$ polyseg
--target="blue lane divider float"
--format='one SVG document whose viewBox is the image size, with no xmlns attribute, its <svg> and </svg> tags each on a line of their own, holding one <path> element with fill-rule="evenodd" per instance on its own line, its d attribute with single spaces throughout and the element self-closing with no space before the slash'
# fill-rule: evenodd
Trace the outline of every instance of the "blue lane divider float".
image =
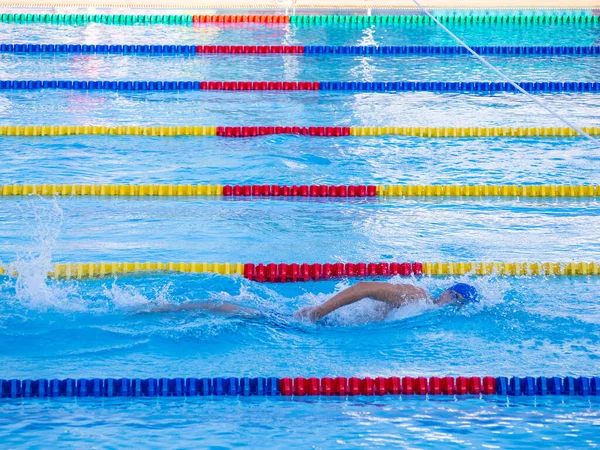
<svg viewBox="0 0 600 450">
<path fill-rule="evenodd" d="M 365 55 L 461 55 L 470 54 L 467 49 L 461 46 L 381 46 L 377 47 L 373 46 L 304 46 L 304 54 L 332 54 Z M 519 55 L 600 55 L 600 46 L 473 46 L 472 49 L 479 54 L 504 56 Z"/>
<path fill-rule="evenodd" d="M 450 82 L 428 81 L 403 81 L 399 82 L 320 82 L 320 90 L 359 91 L 386 92 L 406 92 L 416 91 L 439 92 L 473 92 L 477 93 L 488 92 L 519 92 L 512 84 L 507 82 Z M 567 82 L 545 81 L 538 81 L 534 82 L 521 82 L 515 83 L 528 92 L 600 92 L 600 82 Z"/>
<path fill-rule="evenodd" d="M 197 54 L 197 46 L 187 45 L 112 45 L 92 44 L 88 45 L 76 44 L 0 44 L 0 53 L 85 53 L 100 54 L 104 53 L 109 54 L 146 54 L 150 55 L 187 54 Z"/>
<path fill-rule="evenodd" d="M 514 396 L 600 396 L 600 377 L 477 377 L 443 377 L 432 377 L 428 379 L 423 377 L 357 378 L 328 378 L 293 378 L 259 377 L 255 378 L 218 377 L 214 378 L 127 378 L 55 379 L 18 379 L 0 380 L 0 398 L 112 397 L 142 397 L 225 396 L 263 396 L 392 395 L 491 395 Z"/>
<path fill-rule="evenodd" d="M 514 86 L 507 82 L 485 82 L 481 81 L 461 82 L 417 81 L 383 82 L 345 82 L 336 81 L 314 82 L 248 82 L 242 81 L 220 82 L 194 81 L 101 81 L 41 80 L 0 80 L 0 90 L 27 90 L 50 89 L 86 90 L 137 91 L 178 91 L 201 90 L 290 90 L 354 91 L 363 92 L 412 92 L 416 91 L 439 92 L 468 92 L 477 93 L 500 92 L 518 92 Z M 546 92 L 600 92 L 600 82 L 537 81 L 516 83 L 524 90 L 535 93 Z"/>
<path fill-rule="evenodd" d="M 228 46 L 158 45 L 55 44 L 35 44 L 27 43 L 19 44 L 1 43 L 0 52 L 5 53 L 72 53 L 111 54 L 179 55 L 214 53 L 223 54 L 290 54 L 319 55 L 323 54 L 340 55 L 462 55 L 470 53 L 462 46 Z M 600 55 L 600 46 L 473 46 L 473 50 L 482 55 L 496 55 L 500 56 L 523 55 L 566 55 L 589 56 Z"/>
</svg>

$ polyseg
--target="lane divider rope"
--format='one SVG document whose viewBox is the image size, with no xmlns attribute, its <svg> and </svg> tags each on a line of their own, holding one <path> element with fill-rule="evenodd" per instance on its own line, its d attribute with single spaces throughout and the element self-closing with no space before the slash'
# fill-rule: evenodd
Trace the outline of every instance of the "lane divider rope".
<svg viewBox="0 0 600 450">
<path fill-rule="evenodd" d="M 22 24 L 43 23 L 61 25 L 85 25 L 89 23 L 100 23 L 112 25 L 156 24 L 167 25 L 190 25 L 206 23 L 231 24 L 242 23 L 279 24 L 318 25 L 340 24 L 349 25 L 400 25 L 404 24 L 429 25 L 434 23 L 430 17 L 419 15 L 299 15 L 294 16 L 274 15 L 138 15 L 116 14 L 45 14 L 23 13 L 2 13 L 0 17 L 0 22 Z M 558 13 L 554 11 L 550 14 L 500 14 L 496 15 L 478 14 L 474 15 L 468 14 L 442 15 L 435 16 L 441 23 L 470 25 L 479 24 L 517 24 L 521 25 L 598 24 L 600 17 L 583 11 L 579 14 L 570 12 Z"/>
<path fill-rule="evenodd" d="M 191 90 L 260 91 L 270 90 L 285 91 L 306 90 L 372 92 L 464 92 L 479 93 L 502 92 L 520 92 L 515 86 L 508 82 L 486 82 L 480 81 L 458 82 L 420 81 L 372 82 L 309 81 L 305 82 L 271 81 L 124 81 L 50 80 L 0 80 L 0 90 L 28 90 L 51 89 L 129 91 L 187 91 Z M 515 84 L 527 92 L 537 93 L 576 92 L 600 92 L 600 82 L 540 81 L 534 82 L 520 82 Z"/>
<path fill-rule="evenodd" d="M 139 378 L 23 379 L 0 380 L 0 397 L 8 399 L 74 397 L 179 397 L 212 396 L 278 396 L 293 397 L 316 396 L 371 396 L 400 395 L 437 396 L 441 395 L 462 396 L 470 395 L 532 396 L 600 396 L 600 377 L 530 377 L 477 377 L 401 377 L 325 377 L 321 378 L 287 377 L 265 377 L 163 378 Z"/>
<path fill-rule="evenodd" d="M 426 138 L 451 138 L 512 137 L 580 137 L 576 131 L 567 127 L 406 127 L 342 127 L 334 126 L 328 127 L 312 126 L 308 127 L 292 126 L 243 126 L 239 127 L 231 126 L 223 127 L 201 126 L 166 126 L 146 127 L 134 125 L 130 126 L 95 126 L 91 125 L 21 126 L 6 125 L 0 127 L 0 136 L 20 136 L 25 137 L 95 135 L 118 136 L 149 136 L 153 137 L 206 136 L 217 136 L 227 138 L 241 138 L 281 134 L 328 137 L 364 136 L 408 136 Z M 589 135 L 600 135 L 600 127 L 582 127 Z"/>
<path fill-rule="evenodd" d="M 193 197 L 212 196 L 228 198 L 233 197 L 240 197 L 258 199 L 278 197 L 342 198 L 367 197 L 371 198 L 396 197 L 524 197 L 555 198 L 600 198 L 600 185 L 265 185 L 248 185 L 156 184 L 138 185 L 116 184 L 7 184 L 0 186 L 0 197 L 37 195 L 46 196 L 97 196 L 120 197 Z"/>
<path fill-rule="evenodd" d="M 190 25 L 204 23 L 258 23 L 267 25 L 272 24 L 290 24 L 290 17 L 283 15 L 166 15 L 162 14 L 146 15 L 114 14 L 52 14 L 14 13 L 0 14 L 0 22 L 29 24 L 34 23 L 43 23 L 61 25 L 85 25 L 89 23 L 99 23 L 111 25 L 132 25 L 136 24 L 155 25 Z M 574 17 L 570 19 L 562 19 L 568 22 L 574 20 L 581 21 Z M 589 23 L 584 19 L 583 23 Z"/>
<path fill-rule="evenodd" d="M 201 54 L 284 54 L 319 55 L 323 54 L 332 55 L 466 55 L 470 53 L 462 46 L 302 46 L 248 45 L 243 46 L 221 45 L 117 45 L 95 44 L 10 44 L 2 43 L 0 47 L 0 53 L 23 53 L 44 54 L 49 53 L 108 54 L 178 55 Z M 600 45 L 593 46 L 473 46 L 473 50 L 480 54 L 498 56 L 521 56 L 525 55 L 550 56 L 562 55 L 577 56 L 589 56 L 600 55 Z"/>
<path fill-rule="evenodd" d="M 524 24 L 528 25 L 541 24 L 599 24 L 600 17 L 586 13 L 574 14 L 566 12 L 562 14 L 507 14 L 497 14 L 493 15 L 485 14 L 474 14 L 433 15 L 436 19 L 443 23 L 454 24 Z M 297 15 L 290 17 L 290 23 L 295 24 L 367 24 L 371 25 L 376 24 L 435 24 L 431 17 L 420 15 L 404 15 L 382 16 L 377 15 L 367 16 L 319 15 Z"/>
<path fill-rule="evenodd" d="M 483 276 L 487 275 L 510 276 L 600 276 L 600 263 L 596 262 L 418 262 L 323 263 L 257 263 L 216 263 L 194 262 L 102 262 L 100 263 L 55 263 L 52 272 L 48 272 L 48 277 L 58 279 L 81 279 L 98 278 L 161 272 L 202 273 L 211 273 L 230 276 L 235 275 L 242 276 L 252 281 L 277 283 L 282 282 L 296 282 L 315 281 L 338 278 L 390 277 L 397 276 L 445 276 L 464 275 Z M 19 275 L 14 268 L 0 266 L 0 275 L 13 276 Z"/>
</svg>

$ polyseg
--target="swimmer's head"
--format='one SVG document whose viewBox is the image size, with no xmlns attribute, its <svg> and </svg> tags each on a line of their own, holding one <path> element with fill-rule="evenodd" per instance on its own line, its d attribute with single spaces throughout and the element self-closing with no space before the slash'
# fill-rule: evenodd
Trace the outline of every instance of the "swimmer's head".
<svg viewBox="0 0 600 450">
<path fill-rule="evenodd" d="M 440 295 L 436 301 L 439 305 L 444 305 L 452 303 L 463 305 L 472 302 L 479 302 L 479 295 L 475 287 L 465 283 L 458 283 L 449 288 Z"/>
</svg>

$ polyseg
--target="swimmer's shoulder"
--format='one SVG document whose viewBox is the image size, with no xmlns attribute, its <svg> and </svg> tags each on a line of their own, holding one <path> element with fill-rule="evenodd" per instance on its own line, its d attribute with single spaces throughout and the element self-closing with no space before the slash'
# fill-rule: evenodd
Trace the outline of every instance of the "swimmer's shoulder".
<svg viewBox="0 0 600 450">
<path fill-rule="evenodd" d="M 404 298 L 406 300 L 418 301 L 421 300 L 428 300 L 432 298 L 429 292 L 421 287 L 415 286 L 411 284 L 400 284 L 396 285 L 398 290 Z"/>
</svg>

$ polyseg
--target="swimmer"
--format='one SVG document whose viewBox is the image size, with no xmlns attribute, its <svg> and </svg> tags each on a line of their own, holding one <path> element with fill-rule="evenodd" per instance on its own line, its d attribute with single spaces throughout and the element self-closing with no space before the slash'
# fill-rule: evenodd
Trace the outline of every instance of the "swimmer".
<svg viewBox="0 0 600 450">
<path fill-rule="evenodd" d="M 424 300 L 431 301 L 438 306 L 444 306 L 450 304 L 464 305 L 470 302 L 479 302 L 479 296 L 477 290 L 471 285 L 464 283 L 458 283 L 445 290 L 435 299 L 424 289 L 408 284 L 392 284 L 385 282 L 360 282 L 336 294 L 332 298 L 318 306 L 311 306 L 300 309 L 293 314 L 295 318 L 316 322 L 338 309 L 365 299 L 369 298 L 384 304 L 382 320 L 392 311 L 397 308 Z M 203 310 L 215 313 L 220 313 L 238 315 L 249 317 L 256 317 L 262 315 L 261 311 L 243 307 L 230 303 L 215 304 L 211 303 L 189 303 L 178 305 L 164 305 L 152 310 L 152 312 L 169 312 L 199 310 Z"/>
<path fill-rule="evenodd" d="M 390 312 L 399 307 L 425 300 L 429 300 L 438 306 L 453 304 L 463 305 L 469 302 L 478 302 L 478 293 L 474 287 L 465 283 L 459 283 L 452 286 L 440 294 L 436 299 L 432 299 L 429 293 L 423 289 L 409 284 L 392 284 L 384 282 L 360 282 L 334 295 L 331 299 L 319 305 L 302 308 L 294 314 L 296 318 L 305 318 L 315 323 L 335 310 L 368 298 L 381 302 L 385 305 L 382 320 L 386 317 Z"/>
</svg>

